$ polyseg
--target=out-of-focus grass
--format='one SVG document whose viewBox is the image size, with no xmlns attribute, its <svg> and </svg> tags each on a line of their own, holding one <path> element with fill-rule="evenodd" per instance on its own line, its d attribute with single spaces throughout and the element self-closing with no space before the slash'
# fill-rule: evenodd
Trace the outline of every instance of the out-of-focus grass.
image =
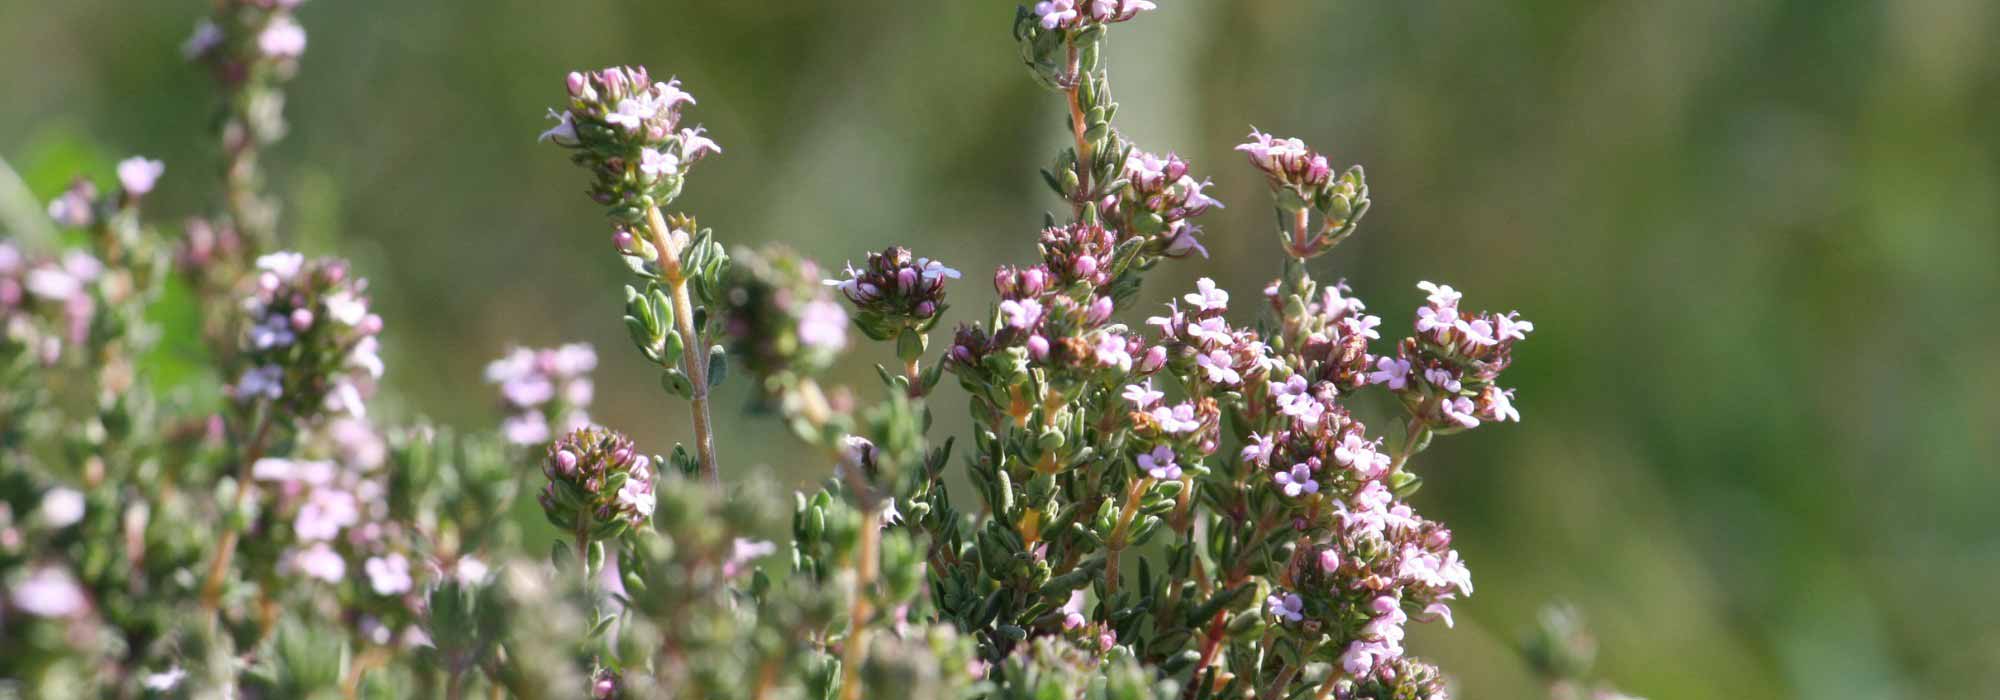
<svg viewBox="0 0 2000 700">
<path fill-rule="evenodd" d="M 1983 598 L 2000 565 L 1991 495 L 2000 487 L 1995 308 L 2000 308 L 2000 133 L 1989 125 L 2000 94 L 2000 50 L 1990 39 L 2000 8 L 1976 0 L 1411 3 L 1182 2 L 1114 31 L 1111 61 L 1125 130 L 1146 145 L 1190 157 L 1230 208 L 1206 217 L 1212 258 L 1165 267 L 1146 293 L 1155 300 L 1205 274 L 1248 296 L 1277 268 L 1260 182 L 1228 149 L 1253 123 L 1367 166 L 1377 203 L 1361 233 L 1322 266 L 1348 279 L 1394 327 L 1406 323 L 1418 278 L 1457 284 L 1472 304 L 1519 309 L 1539 324 L 1511 373 L 1527 422 L 1444 441 L 1420 465 L 1429 482 L 1419 506 L 1453 525 L 1480 585 L 1452 633 L 1425 629 L 1413 641 L 1460 677 L 1465 697 L 1533 697 L 1537 691 L 1509 649 L 1544 600 L 1576 600 L 1599 627 L 1604 674 L 1650 697 L 1982 697 L 2000 692 L 2000 616 Z M 1034 176 L 1062 141 L 1059 105 L 1017 69 L 1005 2 L 661 3 L 340 0 L 303 9 L 312 42 L 289 109 L 295 131 L 271 159 L 297 241 L 356 258 L 389 321 L 390 381 L 412 411 L 471 426 L 494 420 L 478 368 L 507 344 L 591 339 L 605 354 L 596 416 L 662 447 L 683 436 L 685 418 L 623 346 L 616 275 L 599 215 L 559 153 L 531 142 L 566 70 L 626 61 L 683 77 L 726 155 L 701 165 L 681 204 L 734 243 L 785 240 L 829 263 L 898 242 L 966 269 L 952 315 L 970 319 L 992 298 L 982 270 L 1030 257 L 1041 211 L 1054 205 Z M 0 3 L 0 153 L 25 169 L 50 162 L 94 169 L 129 151 L 164 158 L 170 167 L 151 208 L 170 222 L 208 206 L 210 91 L 175 51 L 203 3 L 119 3 Z M 766 463 L 800 484 L 825 471 L 767 421 L 725 418 L 725 456 L 738 463 Z M 841 376 L 864 387 L 886 348 L 853 352 Z M 88 134 L 88 159 L 46 151 L 62 134 Z M 938 431 L 963 428 L 948 388 Z M 32 171 L 30 181 L 46 196 L 64 177 Z"/>
</svg>

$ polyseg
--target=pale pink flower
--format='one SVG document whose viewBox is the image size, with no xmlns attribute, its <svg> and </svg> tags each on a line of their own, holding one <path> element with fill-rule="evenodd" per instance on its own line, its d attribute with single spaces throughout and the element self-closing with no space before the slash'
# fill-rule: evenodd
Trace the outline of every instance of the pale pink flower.
<svg viewBox="0 0 2000 700">
<path fill-rule="evenodd" d="M 1379 384 L 1385 384 L 1391 391 L 1401 391 L 1405 389 L 1411 369 L 1411 363 L 1407 360 L 1396 357 L 1385 357 L 1377 358 L 1376 369 L 1368 374 L 1367 378 L 1370 383 Z"/>
<path fill-rule="evenodd" d="M 86 593 L 71 574 L 64 569 L 54 565 L 39 565 L 11 589 L 9 597 L 14 607 L 31 615 L 48 618 L 65 618 L 79 616 L 89 609 L 90 603 Z"/>
<path fill-rule="evenodd" d="M 1274 474 L 1274 481 L 1279 485 L 1282 492 L 1289 497 L 1297 497 L 1304 494 L 1315 494 L 1319 489 L 1319 483 L 1311 477 L 1311 472 L 1305 464 L 1296 464 L 1288 471 L 1281 471 Z"/>
<path fill-rule="evenodd" d="M 364 564 L 364 570 L 369 580 L 371 588 L 379 595 L 398 595 L 409 591 L 413 585 L 408 559 L 397 553 L 391 553 L 385 556 L 368 558 Z"/>
<path fill-rule="evenodd" d="M 1138 465 L 1152 478 L 1165 481 L 1179 480 L 1183 475 L 1182 469 L 1175 461 L 1175 453 L 1171 447 L 1164 445 L 1158 445 L 1149 453 L 1140 454 L 1137 458 Z"/>
<path fill-rule="evenodd" d="M 145 195 L 152 190 L 165 169 L 164 164 L 160 161 L 135 156 L 121 161 L 116 167 L 116 173 L 122 187 L 127 194 L 135 197 Z"/>
<path fill-rule="evenodd" d="M 1164 393 L 1153 388 L 1151 378 L 1141 383 L 1129 385 L 1123 391 L 1122 397 L 1134 404 L 1135 410 L 1146 410 L 1163 399 Z"/>
<path fill-rule="evenodd" d="M 279 15 L 272 19 L 257 37 L 257 44 L 260 51 L 268 57 L 282 59 L 299 57 L 306 48 L 307 40 L 305 30 L 287 15 Z"/>
<path fill-rule="evenodd" d="M 1205 311 L 1219 311 L 1227 309 L 1229 295 L 1227 291 L 1218 287 L 1212 279 L 1204 277 L 1197 280 L 1197 291 L 1184 295 L 1183 299 L 1192 306 L 1197 309 Z"/>
<path fill-rule="evenodd" d="M 318 542 L 303 550 L 295 551 L 291 558 L 291 565 L 297 571 L 309 577 L 330 583 L 337 583 L 344 578 L 346 571 L 345 560 L 325 542 Z"/>
</svg>

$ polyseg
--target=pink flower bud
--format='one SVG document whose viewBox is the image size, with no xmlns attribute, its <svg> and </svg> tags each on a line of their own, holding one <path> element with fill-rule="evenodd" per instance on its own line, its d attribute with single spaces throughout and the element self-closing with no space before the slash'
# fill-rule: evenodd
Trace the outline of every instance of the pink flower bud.
<svg viewBox="0 0 2000 700">
<path fill-rule="evenodd" d="M 572 71 L 566 75 L 566 87 L 571 96 L 576 97 L 581 97 L 587 84 L 584 77 L 581 73 Z"/>
<path fill-rule="evenodd" d="M 292 328 L 298 332 L 305 332 L 311 328 L 315 319 L 314 314 L 308 309 L 301 308 L 293 310 L 290 316 L 289 320 Z"/>
<path fill-rule="evenodd" d="M 635 249 L 637 241 L 633 234 L 628 231 L 622 230 L 615 232 L 612 239 L 616 250 L 625 254 L 637 254 Z"/>
<path fill-rule="evenodd" d="M 1385 615 L 1398 608 L 1399 604 L 1397 600 L 1388 596 L 1383 596 L 1375 598 L 1371 601 L 1370 606 L 1371 610 L 1377 615 Z"/>
<path fill-rule="evenodd" d="M 1022 293 L 1029 296 L 1038 295 L 1045 290 L 1047 282 L 1047 274 L 1044 268 L 1037 265 L 1022 272 Z"/>
<path fill-rule="evenodd" d="M 1142 373 L 1151 373 L 1157 371 L 1163 367 L 1167 359 L 1167 350 L 1160 345 L 1149 348 L 1139 364 L 1138 370 Z"/>
<path fill-rule="evenodd" d="M 383 322 L 380 316 L 375 314 L 368 314 L 357 327 L 357 331 L 364 335 L 373 335 L 377 334 L 382 330 Z"/>
<path fill-rule="evenodd" d="M 1044 337 L 1040 335 L 1029 336 L 1027 343 L 1027 347 L 1032 358 L 1039 361 L 1044 359 L 1048 356 L 1050 349 L 1049 341 Z"/>
<path fill-rule="evenodd" d="M 1087 313 L 1087 320 L 1093 324 L 1102 324 L 1110 318 L 1115 308 L 1112 299 L 1107 296 L 1098 296 L 1092 302 Z"/>
<path fill-rule="evenodd" d="M 919 278 L 918 272 L 914 269 L 905 267 L 897 271 L 897 286 L 899 292 L 907 293 L 913 291 L 916 287 L 917 282 Z"/>
<path fill-rule="evenodd" d="M 1332 574 L 1339 568 L 1341 563 L 1338 552 L 1331 548 L 1322 550 L 1319 554 L 1319 565 L 1323 573 Z"/>
<path fill-rule="evenodd" d="M 916 308 L 916 316 L 920 318 L 928 318 L 936 314 L 936 305 L 930 301 L 923 301 Z"/>
<path fill-rule="evenodd" d="M 1093 276 L 1098 269 L 1098 261 L 1094 256 L 1088 255 L 1082 255 L 1077 258 L 1074 264 L 1075 273 L 1079 277 L 1087 278 Z"/>
</svg>

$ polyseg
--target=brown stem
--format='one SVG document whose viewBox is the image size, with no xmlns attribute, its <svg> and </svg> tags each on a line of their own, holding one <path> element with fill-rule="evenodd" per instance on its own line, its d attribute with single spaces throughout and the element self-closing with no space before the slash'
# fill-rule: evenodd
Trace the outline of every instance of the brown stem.
<svg viewBox="0 0 2000 700">
<path fill-rule="evenodd" d="M 1084 205 L 1091 199 L 1091 182 L 1092 158 L 1090 145 L 1086 136 L 1085 115 L 1081 103 L 1080 86 L 1087 77 L 1082 73 L 1079 51 L 1072 38 L 1067 43 L 1067 71 L 1070 82 L 1065 91 L 1067 96 L 1077 157 L 1076 170 L 1078 178 L 1078 189 L 1073 199 L 1073 206 L 1077 216 L 1081 216 Z"/>
<path fill-rule="evenodd" d="M 878 550 L 881 526 L 879 509 L 869 507 L 864 510 L 861 525 L 859 554 L 855 563 L 856 573 L 855 599 L 851 608 L 849 633 L 844 645 L 842 665 L 843 681 L 841 687 L 841 700 L 857 700 L 861 699 L 860 666 L 865 658 L 866 624 L 872 613 L 869 597 L 879 564 Z"/>
<path fill-rule="evenodd" d="M 245 445 L 236 476 L 236 486 L 229 510 L 225 515 L 226 528 L 214 558 L 211 562 L 202 589 L 201 600 L 203 611 L 212 614 L 218 610 L 224 580 L 241 535 L 235 516 L 240 510 L 249 490 L 254 463 L 261 458 L 269 433 L 275 422 L 271 416 L 278 408 L 267 404 L 260 416 L 258 426 L 249 443 Z"/>
<path fill-rule="evenodd" d="M 1115 523 L 1111 534 L 1107 541 L 1108 554 L 1106 562 L 1106 598 L 1117 591 L 1120 579 L 1119 570 L 1120 555 L 1126 546 L 1125 533 L 1137 511 L 1141 497 L 1154 484 L 1154 479 L 1148 476 L 1135 481 L 1126 495 L 1126 501 Z"/>
<path fill-rule="evenodd" d="M 683 368 L 693 385 L 691 401 L 696 446 L 700 471 L 713 486 L 721 487 L 716 459 L 710 410 L 706 347 L 693 326 L 694 307 L 688 289 L 688 281 L 679 261 L 681 250 L 674 242 L 669 228 L 658 207 L 648 207 L 647 214 L 652 242 L 656 249 L 662 277 L 670 289 L 676 328 L 683 338 Z"/>
</svg>

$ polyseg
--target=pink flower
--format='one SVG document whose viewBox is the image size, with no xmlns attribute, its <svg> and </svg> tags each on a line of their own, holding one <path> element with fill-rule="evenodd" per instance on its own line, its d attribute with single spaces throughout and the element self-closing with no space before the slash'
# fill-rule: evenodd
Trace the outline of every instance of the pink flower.
<svg viewBox="0 0 2000 700">
<path fill-rule="evenodd" d="M 1416 330 L 1421 333 L 1426 333 L 1436 331 L 1448 331 L 1454 328 L 1457 321 L 1456 312 L 1450 309 L 1442 309 L 1430 306 L 1424 306 L 1417 309 L 1417 319 L 1415 325 Z"/>
<path fill-rule="evenodd" d="M 1127 344 L 1125 339 L 1116 333 L 1106 332 L 1099 336 L 1095 349 L 1095 357 L 1099 364 L 1109 368 L 1115 368 L 1121 372 L 1129 372 L 1133 363 L 1133 359 L 1127 349 Z"/>
<path fill-rule="evenodd" d="M 1058 611 L 1064 614 L 1063 623 L 1063 630 L 1069 630 L 1079 628 L 1085 624 L 1084 607 L 1086 603 L 1086 595 L 1083 589 L 1077 589 L 1072 591 L 1066 602 Z"/>
<path fill-rule="evenodd" d="M 1417 286 L 1428 293 L 1428 302 L 1441 308 L 1455 308 L 1458 302 L 1462 298 L 1462 294 L 1448 285 L 1440 285 L 1425 281 L 1421 281 Z"/>
<path fill-rule="evenodd" d="M 1232 366 L 1234 361 L 1227 351 L 1222 349 L 1217 349 L 1204 354 L 1197 356 L 1197 364 L 1204 369 L 1208 380 L 1217 384 L 1228 385 L 1240 384 L 1242 380 L 1240 375 Z"/>
<path fill-rule="evenodd" d="M 1317 423 L 1323 415 L 1325 408 L 1317 398 L 1310 393 L 1310 385 L 1302 375 L 1292 375 L 1275 393 L 1276 402 L 1282 413 L 1307 424 Z"/>
<path fill-rule="evenodd" d="M 1170 408 L 1166 406 L 1160 406 L 1154 409 L 1151 415 L 1161 425 L 1161 430 L 1167 433 L 1181 433 L 1195 431 L 1202 426 L 1196 414 L 1194 406 L 1188 403 L 1181 403 Z"/>
<path fill-rule="evenodd" d="M 1389 466 L 1391 459 L 1379 451 L 1379 443 L 1367 441 L 1357 433 L 1348 433 L 1334 451 L 1335 458 L 1341 463 L 1354 469 L 1365 478 L 1377 478 Z"/>
<path fill-rule="evenodd" d="M 1395 391 L 1401 391 L 1405 389 L 1411 368 L 1411 363 L 1404 359 L 1393 357 L 1379 357 L 1376 362 L 1376 370 L 1368 374 L 1367 378 L 1370 383 L 1379 384 L 1386 384 L 1389 389 Z"/>
<path fill-rule="evenodd" d="M 293 568 L 306 576 L 330 583 L 336 583 L 342 580 L 346 572 L 344 559 L 325 542 L 317 542 L 305 550 L 295 551 L 291 558 Z"/>
<path fill-rule="evenodd" d="M 1510 312 L 1506 315 L 1494 316 L 1495 328 L 1494 335 L 1500 340 L 1524 340 L 1527 333 L 1534 331 L 1534 323 L 1518 318 L 1518 312 Z"/>
<path fill-rule="evenodd" d="M 1123 391 L 1123 398 L 1133 403 L 1135 410 L 1145 410 L 1157 403 L 1164 397 L 1164 393 L 1153 388 L 1151 378 L 1141 383 L 1129 385 Z"/>
<path fill-rule="evenodd" d="M 401 594 L 409 591 L 413 584 L 408 560 L 400 554 L 391 553 L 383 557 L 370 557 L 364 564 L 364 570 L 369 579 L 371 588 L 378 594 L 387 596 Z"/>
<path fill-rule="evenodd" d="M 1455 326 L 1465 337 L 1467 341 L 1479 346 L 1490 346 L 1498 344 L 1499 340 L 1495 335 L 1491 324 L 1484 319 L 1477 319 L 1466 321 L 1462 319 L 1456 322 Z"/>
<path fill-rule="evenodd" d="M 1311 472 L 1305 464 L 1296 464 L 1288 471 L 1280 471 L 1274 475 L 1274 481 L 1281 487 L 1281 491 L 1288 497 L 1297 497 L 1303 494 L 1312 494 L 1317 493 L 1319 486 L 1317 482 L 1311 478 Z"/>
<path fill-rule="evenodd" d="M 699 126 L 689 128 L 682 128 L 678 134 L 681 141 L 681 151 L 683 159 L 691 162 L 699 160 L 709 154 L 719 154 L 723 151 L 716 142 L 705 135 L 705 130 Z"/>
<path fill-rule="evenodd" d="M 272 19 L 257 37 L 258 48 L 266 56 L 279 59 L 294 58 L 301 56 L 307 44 L 305 31 L 287 15 L 278 15 Z"/>
<path fill-rule="evenodd" d="M 723 567 L 723 577 L 733 578 L 748 571 L 751 563 L 758 559 L 776 552 L 776 545 L 770 541 L 754 540 L 739 537 L 733 540 L 731 554 Z"/>
<path fill-rule="evenodd" d="M 1182 469 L 1175 463 L 1175 453 L 1171 447 L 1164 445 L 1158 445 L 1149 453 L 1137 456 L 1138 465 L 1153 478 L 1164 481 L 1170 481 L 1179 480 L 1183 475 Z"/>
<path fill-rule="evenodd" d="M 1229 295 L 1227 291 L 1219 288 L 1211 278 L 1204 277 L 1197 280 L 1197 291 L 1184 295 L 1183 299 L 1192 306 L 1197 309 L 1205 311 L 1222 311 L 1227 309 Z"/>
<path fill-rule="evenodd" d="M 1043 29 L 1052 30 L 1072 24 L 1078 19 L 1079 15 L 1073 0 L 1045 0 L 1034 5 L 1033 11 L 1038 23 Z"/>
<path fill-rule="evenodd" d="M 637 132 L 645 122 L 657 116 L 660 108 L 650 94 L 642 92 L 619 101 L 613 110 L 604 117 L 606 122 L 623 128 L 628 132 Z"/>
<path fill-rule="evenodd" d="M 641 172 L 647 175 L 658 177 L 677 172 L 680 166 L 680 159 L 671 153 L 653 148 L 642 149 L 640 168 Z"/>
<path fill-rule="evenodd" d="M 1335 549 L 1329 548 L 1320 551 L 1318 557 L 1318 562 L 1322 572 L 1330 575 L 1336 572 L 1342 563 L 1339 554 Z"/>
<path fill-rule="evenodd" d="M 301 541 L 331 540 L 343 529 L 359 522 L 361 514 L 358 501 L 351 492 L 333 488 L 317 488 L 311 493 L 294 518 L 294 533 Z"/>
<path fill-rule="evenodd" d="M 89 608 L 89 601 L 85 592 L 70 573 L 59 567 L 52 565 L 41 565 L 34 569 L 11 590 L 10 599 L 15 607 L 31 615 L 49 618 L 66 618 L 81 615 Z"/>
<path fill-rule="evenodd" d="M 1481 423 L 1476 414 L 1476 407 L 1470 399 L 1462 397 L 1441 401 L 1441 407 L 1445 417 L 1465 428 L 1475 428 Z"/>
<path fill-rule="evenodd" d="M 1022 300 L 1004 300 L 999 305 L 1003 323 L 1008 327 L 1020 330 L 1031 330 L 1043 315 L 1043 306 L 1038 300 L 1032 299 Z"/>
<path fill-rule="evenodd" d="M 1519 411 L 1512 405 L 1513 390 L 1489 386 L 1483 395 L 1483 414 L 1490 420 L 1498 422 L 1512 421 L 1519 422 L 1521 418 Z"/>
<path fill-rule="evenodd" d="M 145 195 L 153 189 L 159 177 L 163 174 L 165 167 L 161 161 L 136 156 L 122 161 L 115 168 L 122 187 L 127 194 L 134 197 Z"/>
<path fill-rule="evenodd" d="M 1254 434 L 1242 449 L 1240 455 L 1241 460 L 1247 464 L 1267 465 L 1274 449 L 1274 442 L 1271 436 L 1263 434 Z"/>
<path fill-rule="evenodd" d="M 799 343 L 809 347 L 831 352 L 843 349 L 847 341 L 846 332 L 849 317 L 839 304 L 825 299 L 817 299 L 803 305 L 797 329 Z"/>
<path fill-rule="evenodd" d="M 550 109 L 547 116 L 557 120 L 558 124 L 543 132 L 538 137 L 538 141 L 549 141 L 561 146 L 574 146 L 580 143 L 577 136 L 571 114 L 566 111 L 560 112 Z"/>
<path fill-rule="evenodd" d="M 1266 603 L 1267 609 L 1274 619 L 1291 622 L 1297 622 L 1303 619 L 1303 598 L 1295 593 L 1286 593 L 1274 592 L 1267 597 Z"/>
</svg>

